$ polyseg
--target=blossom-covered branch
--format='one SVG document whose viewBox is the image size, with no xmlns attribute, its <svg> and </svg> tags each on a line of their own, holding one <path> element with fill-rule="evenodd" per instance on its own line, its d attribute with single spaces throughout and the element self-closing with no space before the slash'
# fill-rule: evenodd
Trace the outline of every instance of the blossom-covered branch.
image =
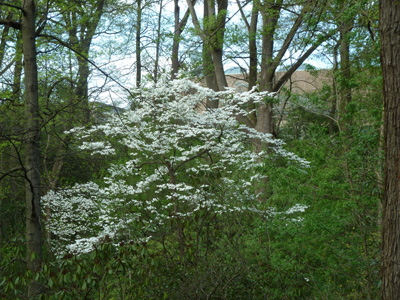
<svg viewBox="0 0 400 300">
<path fill-rule="evenodd" d="M 284 156 L 304 166 L 306 162 L 282 148 L 283 142 L 238 123 L 237 115 L 247 116 L 247 102 L 262 102 L 266 94 L 253 91 L 237 94 L 231 89 L 221 92 L 215 92 L 187 80 L 176 80 L 171 82 L 161 81 L 155 86 L 138 90 L 132 104 L 133 109 L 117 116 L 111 115 L 106 123 L 88 129 L 74 128 L 68 132 L 82 140 L 79 148 L 97 155 L 117 154 L 122 145 L 130 154 L 123 158 L 123 162 L 111 166 L 101 184 L 90 182 L 59 191 L 52 191 L 43 199 L 52 211 L 51 223 L 47 225 L 57 238 L 56 249 L 60 255 L 68 251 L 90 252 L 91 245 L 107 236 L 122 239 L 147 239 L 166 226 L 168 220 L 179 219 L 190 219 L 200 211 L 204 210 L 219 214 L 246 211 L 255 211 L 259 191 L 255 187 L 264 177 L 257 170 L 262 168 L 267 158 L 266 152 L 254 152 L 249 140 L 256 139 L 269 145 L 272 155 Z M 221 108 L 200 110 L 205 99 L 219 99 Z"/>
</svg>

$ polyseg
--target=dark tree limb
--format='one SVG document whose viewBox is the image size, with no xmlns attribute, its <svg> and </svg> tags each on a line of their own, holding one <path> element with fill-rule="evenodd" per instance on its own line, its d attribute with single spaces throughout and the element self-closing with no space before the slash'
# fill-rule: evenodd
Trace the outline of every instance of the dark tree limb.
<svg viewBox="0 0 400 300">
<path fill-rule="evenodd" d="M 10 26 L 11 27 L 15 29 L 20 30 L 21 28 L 21 23 L 16 21 L 4 19 L 0 19 L 0 25 Z"/>
<path fill-rule="evenodd" d="M 6 172 L 3 172 L 1 176 L 0 174 L 0 181 L 9 175 L 15 172 L 20 171 L 25 169 L 21 166 L 19 166 L 14 168 Z"/>
<path fill-rule="evenodd" d="M 16 9 L 21 11 L 25 14 L 26 13 L 24 9 L 22 7 L 15 5 L 13 5 L 8 3 L 0 2 L 0 6 L 4 6 Z"/>
</svg>

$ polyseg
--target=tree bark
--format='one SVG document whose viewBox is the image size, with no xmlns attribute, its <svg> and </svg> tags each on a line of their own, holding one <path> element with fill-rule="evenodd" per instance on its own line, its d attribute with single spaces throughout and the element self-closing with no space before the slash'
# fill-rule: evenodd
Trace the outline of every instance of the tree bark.
<svg viewBox="0 0 400 300">
<path fill-rule="evenodd" d="M 400 76 L 400 1 L 380 0 L 380 16 L 381 48 L 381 62 L 383 78 L 384 112 L 385 144 L 385 185 L 383 207 L 382 232 L 381 271 L 382 278 L 381 291 L 382 300 L 395 300 L 400 299 L 400 181 Z"/>
<path fill-rule="evenodd" d="M 248 31 L 249 37 L 248 43 L 249 53 L 249 62 L 248 85 L 248 91 L 250 91 L 253 87 L 257 85 L 258 69 L 258 64 L 257 41 L 257 29 L 258 19 L 260 11 L 260 0 L 254 0 L 251 14 L 250 23 L 248 21 L 239 0 L 235 0 L 239 8 L 242 18 L 246 25 Z M 248 118 L 252 125 L 253 128 L 257 122 L 256 107 L 252 101 L 250 101 L 248 107 L 249 111 L 254 111 L 250 114 L 249 114 Z"/>
<path fill-rule="evenodd" d="M 13 78 L 12 95 L 11 99 L 14 105 L 15 104 L 20 104 L 21 90 L 21 80 L 23 65 L 22 56 L 23 58 L 22 47 L 21 33 L 19 32 L 17 36 L 16 47 L 16 54 L 14 71 Z"/>
<path fill-rule="evenodd" d="M 349 22 L 346 22 L 341 25 L 339 29 L 340 35 L 340 46 L 339 50 L 340 54 L 340 84 L 339 88 L 340 98 L 340 103 L 339 107 L 340 111 L 340 121 L 343 121 L 345 116 L 347 112 L 347 105 L 351 103 L 352 98 L 351 89 L 351 74 L 350 49 L 350 40 L 349 35 L 352 29 L 352 25 L 353 21 Z"/>
<path fill-rule="evenodd" d="M 259 12 L 259 4 L 260 6 L 259 0 L 254 0 L 253 5 L 250 24 L 249 25 L 249 77 L 248 79 L 249 83 L 248 90 L 251 90 L 257 83 L 258 66 L 257 49 L 257 38 L 256 40 L 257 27 Z"/>
<path fill-rule="evenodd" d="M 215 0 L 208 0 L 209 7 L 208 12 L 209 22 L 211 21 L 212 25 L 210 34 L 209 39 L 210 43 L 209 45 L 212 56 L 215 74 L 217 82 L 218 89 L 222 91 L 228 86 L 225 75 L 223 65 L 223 47 L 225 32 L 226 23 L 226 19 L 228 4 L 228 0 L 217 0 L 218 11 L 216 16 L 214 7 L 215 5 Z"/>
<path fill-rule="evenodd" d="M 227 87 L 227 83 L 223 67 L 223 46 L 226 21 L 226 17 L 228 4 L 228 0 L 204 0 L 204 12 L 203 29 L 201 29 L 194 7 L 194 2 L 190 0 L 187 0 L 187 2 L 194 26 L 203 42 L 203 68 L 205 75 L 208 88 L 218 91 L 222 91 Z M 218 101 L 215 101 L 206 103 L 210 107 L 218 107 Z M 215 3 L 217 3 L 218 9 L 218 13 L 215 12 Z"/>
<path fill-rule="evenodd" d="M 160 0 L 159 6 L 159 10 L 157 27 L 157 31 L 156 50 L 155 58 L 154 77 L 154 82 L 157 83 L 158 78 L 159 58 L 160 47 L 161 39 L 161 21 L 163 6 L 163 2 L 164 1 Z"/>
<path fill-rule="evenodd" d="M 334 46 L 333 50 L 333 54 L 332 83 L 332 88 L 331 107 L 329 116 L 331 117 L 329 120 L 329 135 L 333 135 L 335 131 L 335 117 L 337 109 L 338 96 L 337 89 L 337 83 L 336 76 L 338 69 L 338 49 L 340 45 L 340 43 L 338 43 Z"/>
<path fill-rule="evenodd" d="M 136 60 L 136 87 L 139 88 L 141 84 L 141 71 L 142 67 L 141 62 L 141 44 L 140 46 L 141 38 L 141 33 L 142 13 L 142 7 L 141 0 L 137 0 L 137 10 L 136 31 Z"/>
<path fill-rule="evenodd" d="M 203 26 L 204 30 L 204 34 L 202 51 L 203 61 L 203 70 L 206 81 L 207 87 L 215 91 L 219 91 L 218 85 L 215 72 L 214 64 L 210 48 L 209 41 L 210 32 L 208 22 L 209 10 L 209 6 L 208 1 L 215 1 L 213 0 L 204 0 L 204 22 Z M 219 104 L 219 100 L 207 100 L 206 104 L 208 108 L 218 108 Z M 193 14 L 192 17 L 193 19 Z"/>
<path fill-rule="evenodd" d="M 90 75 L 90 71 L 89 64 L 86 58 L 88 58 L 92 41 L 99 23 L 104 10 L 105 0 L 97 0 L 93 8 L 93 12 L 89 16 L 85 15 L 76 8 L 66 12 L 63 16 L 66 24 L 71 44 L 78 53 L 74 53 L 78 62 L 78 79 L 75 91 L 75 100 L 77 105 L 83 112 L 83 123 L 85 124 L 89 123 L 90 119 L 89 94 L 88 87 L 88 79 Z M 77 6 L 82 4 L 76 3 Z"/>
<path fill-rule="evenodd" d="M 274 35 L 280 14 L 281 6 L 281 1 L 277 1 L 276 5 L 266 7 L 265 4 L 261 11 L 262 21 L 263 21 L 262 42 L 261 72 L 260 75 L 260 89 L 263 91 L 273 91 L 273 83 L 276 69 L 280 62 L 280 60 L 276 62 L 273 57 L 274 49 Z M 255 129 L 263 133 L 273 133 L 272 110 L 272 103 L 263 103 L 259 105 L 257 113 L 257 121 Z"/>
<path fill-rule="evenodd" d="M 25 152 L 25 178 L 26 182 L 25 186 L 26 198 L 26 255 L 27 267 L 34 274 L 39 271 L 42 259 L 42 240 L 40 192 L 40 126 L 38 92 L 38 79 L 36 55 L 35 34 L 35 15 L 36 9 L 34 0 L 26 0 L 22 2 L 24 12 L 23 16 L 21 29 L 23 45 L 25 80 L 25 115 L 26 121 Z M 33 298 L 40 293 L 41 287 L 39 283 L 34 280 L 28 284 L 28 298 Z"/>
<path fill-rule="evenodd" d="M 6 48 L 6 43 L 9 37 L 9 33 L 10 25 L 6 24 L 3 29 L 1 36 L 0 47 L 0 68 L 2 65 Z M 7 18 L 5 19 L 10 20 L 11 20 L 13 15 L 12 14 L 8 14 Z"/>
<path fill-rule="evenodd" d="M 306 17 L 311 18 L 308 14 L 312 12 L 314 1 L 305 1 L 300 12 L 297 17 L 285 38 L 277 54 L 274 57 L 274 34 L 277 27 L 277 22 L 281 15 L 282 4 L 282 0 L 276 0 L 271 2 L 264 1 L 260 10 L 263 20 L 262 43 L 262 55 L 260 79 L 260 87 L 262 91 L 278 92 L 281 88 L 289 79 L 292 75 L 317 48 L 333 34 L 332 30 L 322 36 L 318 37 L 287 71 L 277 80 L 275 80 L 276 71 L 298 32 L 303 24 Z M 274 134 L 273 125 L 272 104 L 266 103 L 259 105 L 256 129 L 262 132 Z"/>
<path fill-rule="evenodd" d="M 181 35 L 190 15 L 189 9 L 187 9 L 182 20 L 178 20 L 180 19 L 180 13 L 179 0 L 174 0 L 175 7 L 174 10 L 175 25 L 174 30 L 174 34 L 172 50 L 172 65 L 171 80 L 175 79 L 180 67 L 179 58 L 179 47 L 180 43 Z"/>
<path fill-rule="evenodd" d="M 83 112 L 83 124 L 88 124 L 90 121 L 90 111 L 88 89 L 88 80 L 90 73 L 89 65 L 86 59 L 82 58 L 81 56 L 77 56 L 78 64 L 78 80 L 75 91 L 75 95 L 78 106 Z M 89 53 L 82 53 L 87 57 Z"/>
</svg>

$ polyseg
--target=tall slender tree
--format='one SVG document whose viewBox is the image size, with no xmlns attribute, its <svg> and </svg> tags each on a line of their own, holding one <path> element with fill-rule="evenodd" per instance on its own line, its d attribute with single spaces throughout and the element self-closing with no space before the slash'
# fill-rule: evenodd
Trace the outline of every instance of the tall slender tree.
<svg viewBox="0 0 400 300">
<path fill-rule="evenodd" d="M 400 76 L 400 1 L 380 0 L 381 60 L 383 79 L 384 109 L 385 145 L 385 181 L 382 228 L 382 250 L 381 254 L 382 266 L 382 282 L 381 286 L 382 292 L 382 299 L 389 300 L 393 300 L 400 299 L 400 190 Z"/>
<path fill-rule="evenodd" d="M 224 90 L 224 88 L 228 86 L 223 67 L 223 49 L 225 30 L 227 17 L 228 1 L 224 0 L 204 0 L 204 11 L 203 28 L 200 24 L 194 6 L 194 1 L 187 0 L 187 2 L 195 29 L 202 40 L 203 44 L 203 54 L 204 64 L 203 68 L 205 73 L 208 87 L 214 90 Z M 207 104 L 212 107 L 218 107 L 218 102 L 214 101 Z"/>
<path fill-rule="evenodd" d="M 273 92 L 278 92 L 294 73 L 317 48 L 333 34 L 331 31 L 321 34 L 318 33 L 318 25 L 321 19 L 321 15 L 324 10 L 325 1 L 318 1 L 312 0 L 295 3 L 278 0 L 266 0 L 261 3 L 260 10 L 263 24 L 262 37 L 262 51 L 260 79 L 259 80 L 261 90 Z M 278 67 L 283 63 L 290 48 L 296 47 L 296 43 L 300 46 L 296 37 L 300 36 L 306 34 L 309 36 L 308 40 L 313 42 L 307 42 L 302 45 L 303 50 L 292 65 L 287 69 L 279 79 L 275 78 Z M 272 103 L 264 103 L 259 106 L 258 111 L 258 118 L 255 127 L 258 131 L 266 133 L 274 133 L 272 114 Z M 275 40 L 280 19 L 285 15 L 282 11 L 297 10 L 291 26 L 285 35 L 278 51 L 274 49 L 277 45 Z"/>
<path fill-rule="evenodd" d="M 24 55 L 25 89 L 25 110 L 26 124 L 25 149 L 26 153 L 24 170 L 26 182 L 26 222 L 27 262 L 28 268 L 35 272 L 39 270 L 42 256 L 42 231 L 41 227 L 40 182 L 40 124 L 39 107 L 38 84 L 38 78 L 35 37 L 36 5 L 35 1 L 31 0 L 22 1 L 23 17 L 21 25 L 23 51 Z M 33 282 L 29 287 L 28 292 L 28 297 L 36 296 L 40 291 L 40 286 L 37 282 Z"/>
<path fill-rule="evenodd" d="M 83 123 L 88 123 L 90 119 L 88 80 L 90 75 L 90 71 L 88 59 L 91 46 L 94 37 L 106 4 L 106 0 L 91 0 L 93 1 L 88 1 L 84 4 L 80 1 L 69 1 L 62 6 L 65 10 L 63 17 L 69 37 L 71 47 L 75 50 L 76 58 L 78 62 L 78 78 L 75 91 L 75 101 L 79 103 L 79 107 L 83 109 L 84 114 Z"/>
<path fill-rule="evenodd" d="M 137 7 L 136 11 L 137 15 L 136 24 L 136 34 L 135 38 L 136 44 L 135 43 L 136 53 L 136 87 L 140 87 L 142 74 L 141 73 L 142 69 L 141 56 L 141 40 L 142 28 L 141 30 L 142 22 L 142 11 L 143 9 L 142 4 L 142 0 L 137 0 L 136 3 Z"/>
<path fill-rule="evenodd" d="M 186 11 L 182 19 L 180 19 L 180 11 L 179 0 L 174 0 L 174 33 L 173 38 L 172 53 L 171 58 L 172 64 L 171 79 L 175 78 L 180 66 L 179 59 L 179 50 L 181 35 L 185 26 L 186 26 L 190 13 L 188 9 Z"/>
<path fill-rule="evenodd" d="M 25 145 L 25 162 L 20 155 L 20 163 L 24 173 L 25 184 L 26 240 L 26 263 L 28 268 L 32 273 L 36 273 L 40 268 L 42 260 L 42 239 L 41 216 L 41 206 L 40 201 L 41 197 L 40 158 L 40 125 L 37 64 L 36 39 L 36 1 L 32 0 L 22 0 L 20 6 L 8 4 L 0 4 L 6 6 L 19 10 L 22 14 L 22 21 L 13 21 L 12 19 L 0 20 L 0 24 L 9 25 L 21 31 L 22 41 L 22 47 L 24 58 L 25 109 L 25 127 L 23 140 Z M 41 286 L 36 280 L 32 280 L 28 285 L 28 289 L 27 294 L 28 298 L 33 298 L 40 293 Z"/>
</svg>

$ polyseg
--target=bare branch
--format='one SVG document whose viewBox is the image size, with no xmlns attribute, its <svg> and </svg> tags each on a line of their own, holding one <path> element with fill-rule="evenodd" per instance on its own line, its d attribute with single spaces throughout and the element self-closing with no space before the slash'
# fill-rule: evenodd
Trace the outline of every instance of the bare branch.
<svg viewBox="0 0 400 300">
<path fill-rule="evenodd" d="M 16 58 L 13 59 L 5 66 L 3 70 L 0 71 L 0 76 L 1 76 L 13 65 L 16 60 Z"/>
<path fill-rule="evenodd" d="M 190 0 L 186 0 L 192 19 L 194 26 L 202 40 L 204 41 L 206 37 L 205 36 L 203 31 L 201 28 L 196 12 L 194 8 L 194 0 L 193 2 Z"/>
<path fill-rule="evenodd" d="M 43 15 L 40 19 L 38 23 L 39 24 L 40 24 L 37 29 L 35 33 L 36 37 L 37 36 L 42 32 L 45 27 L 47 23 L 47 19 L 49 10 L 49 5 L 50 5 L 49 1 L 47 1 L 45 13 Z"/>
<path fill-rule="evenodd" d="M 0 177 L 0 181 L 6 177 L 7 176 L 15 172 L 20 171 L 25 169 L 21 166 L 17 166 L 19 167 L 16 167 L 10 170 L 9 171 L 4 173 L 3 171 L 3 173 Z"/>
<path fill-rule="evenodd" d="M 290 45 L 294 37 L 301 25 L 303 21 L 304 15 L 306 12 L 306 7 L 304 7 L 299 15 L 296 20 L 286 38 L 284 41 L 282 46 L 274 60 L 273 67 L 275 69 L 277 68 L 283 57 Z"/>
<path fill-rule="evenodd" d="M 209 153 L 210 150 L 208 149 L 206 149 L 201 152 L 184 161 L 180 162 L 174 169 L 173 171 L 176 172 L 180 167 L 189 162 L 197 158 L 203 157 L 201 156 L 204 154 Z"/>
<path fill-rule="evenodd" d="M 115 83 L 124 90 L 131 96 L 133 97 L 135 96 L 129 89 L 122 85 L 119 81 L 114 78 L 109 74 L 99 67 L 92 61 L 83 54 L 78 51 L 59 38 L 55 36 L 44 34 L 39 34 L 38 37 L 43 37 L 55 40 L 63 46 L 69 49 L 86 61 L 101 73 Z"/>
<path fill-rule="evenodd" d="M 0 25 L 4 25 L 9 26 L 15 29 L 20 30 L 21 28 L 21 23 L 11 20 L 8 20 L 0 19 Z"/>
<path fill-rule="evenodd" d="M 335 31 L 330 31 L 329 33 L 319 38 L 317 42 L 312 45 L 289 69 L 276 83 L 273 88 L 272 92 L 276 92 L 280 90 L 280 89 L 286 82 L 291 76 L 303 63 L 324 41 L 328 40 L 331 36 L 335 34 Z"/>
<path fill-rule="evenodd" d="M 25 14 L 25 11 L 22 7 L 14 5 L 8 3 L 0 2 L 0 6 L 6 6 L 12 8 L 17 9 L 21 11 Z"/>
<path fill-rule="evenodd" d="M 247 28 L 250 33 L 250 25 L 245 15 L 242 7 L 239 1 L 240 0 L 236 0 L 236 2 L 238 6 L 239 10 L 243 20 L 244 21 Z"/>
</svg>

